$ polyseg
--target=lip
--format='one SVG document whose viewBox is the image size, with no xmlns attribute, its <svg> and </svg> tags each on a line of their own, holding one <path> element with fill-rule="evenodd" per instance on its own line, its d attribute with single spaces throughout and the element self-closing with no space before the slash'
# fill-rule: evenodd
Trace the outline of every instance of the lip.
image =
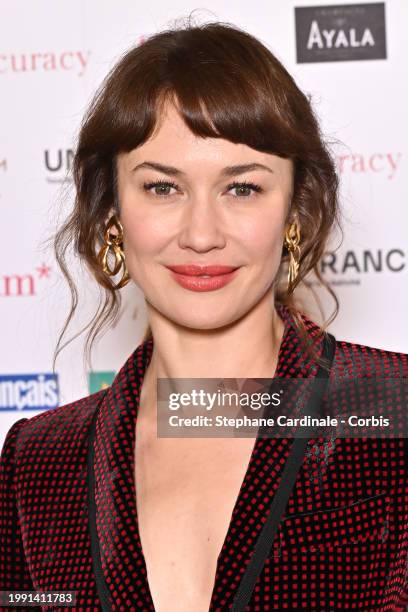
<svg viewBox="0 0 408 612">
<path fill-rule="evenodd" d="M 213 277 L 231 273 L 238 268 L 238 266 L 214 265 L 184 264 L 186 265 L 178 265 L 166 266 L 171 270 L 176 273 L 189 276 L 194 276 L 207 275 Z"/>
<path fill-rule="evenodd" d="M 222 266 L 198 266 L 193 264 L 191 265 L 167 266 L 176 282 L 183 287 L 190 290 L 199 292 L 212 291 L 221 288 L 233 280 L 240 267 Z M 200 276 L 200 274 L 207 274 L 207 278 Z"/>
</svg>

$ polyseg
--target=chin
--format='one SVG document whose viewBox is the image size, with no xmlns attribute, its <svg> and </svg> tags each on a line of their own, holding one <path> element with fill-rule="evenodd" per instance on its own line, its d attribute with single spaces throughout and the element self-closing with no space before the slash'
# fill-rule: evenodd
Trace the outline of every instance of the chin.
<svg viewBox="0 0 408 612">
<path fill-rule="evenodd" d="M 198 312 L 188 317 L 182 315 L 179 317 L 169 317 L 176 324 L 193 330 L 202 331 L 206 330 L 208 331 L 220 329 L 232 323 L 237 320 L 240 316 L 232 316 L 231 314 L 224 316 L 209 312 L 208 313 L 208 308 L 205 313 L 203 312 L 201 316 Z"/>
</svg>

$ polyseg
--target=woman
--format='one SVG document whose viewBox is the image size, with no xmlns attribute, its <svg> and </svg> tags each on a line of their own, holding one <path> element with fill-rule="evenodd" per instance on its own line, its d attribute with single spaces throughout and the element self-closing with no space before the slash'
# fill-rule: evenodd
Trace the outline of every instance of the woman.
<svg viewBox="0 0 408 612">
<path fill-rule="evenodd" d="M 117 375 L 111 387 L 60 408 L 17 421 L 8 432 L 1 457 L 1 590 L 76 591 L 76 609 L 185 611 L 226 610 L 402 610 L 407 599 L 408 507 L 405 440 L 367 438 L 295 439 L 289 437 L 157 438 L 157 378 L 321 378 L 332 382 L 368 376 L 399 377 L 408 374 L 408 355 L 336 340 L 297 308 L 293 291 L 311 270 L 321 279 L 318 266 L 330 233 L 339 220 L 336 171 L 309 102 L 277 59 L 254 37 L 228 24 L 212 23 L 201 26 L 187 26 L 159 33 L 127 53 L 111 71 L 83 121 L 75 156 L 74 176 L 77 193 L 73 213 L 56 238 L 57 257 L 68 277 L 64 254 L 71 243 L 107 294 L 104 304 L 90 331 L 90 341 L 117 312 L 121 288 L 131 280 L 144 292 L 149 321 L 148 332 Z M 308 408 L 316 410 L 325 387 Z"/>
</svg>

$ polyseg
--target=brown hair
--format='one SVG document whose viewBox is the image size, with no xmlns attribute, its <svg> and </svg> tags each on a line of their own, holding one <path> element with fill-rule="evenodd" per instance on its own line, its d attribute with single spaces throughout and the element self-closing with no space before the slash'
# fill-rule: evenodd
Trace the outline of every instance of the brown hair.
<svg viewBox="0 0 408 612">
<path fill-rule="evenodd" d="M 112 207 L 119 213 L 116 178 L 116 156 L 122 152 L 128 152 L 143 144 L 153 133 L 166 100 L 177 100 L 179 111 L 186 124 L 195 135 L 203 137 L 218 137 L 292 160 L 294 164 L 294 192 L 289 216 L 297 215 L 301 233 L 299 272 L 293 289 L 301 283 L 312 270 L 336 301 L 335 312 L 329 323 L 338 315 L 338 299 L 322 277 L 318 267 L 330 233 L 335 224 L 340 228 L 338 200 L 338 180 L 333 159 L 323 138 L 309 99 L 299 88 L 279 60 L 255 37 L 233 25 L 222 22 L 212 22 L 199 25 L 193 24 L 190 16 L 186 23 L 157 33 L 124 54 L 107 76 L 90 105 L 82 122 L 73 162 L 73 175 L 76 192 L 74 209 L 55 237 L 55 251 L 58 262 L 70 286 L 72 298 L 71 310 L 59 337 L 53 363 L 62 348 L 61 341 L 74 314 L 78 301 L 78 292 L 69 272 L 65 255 L 70 245 L 85 263 L 104 291 L 96 315 L 81 331 L 89 330 L 85 346 L 89 356 L 95 337 L 117 318 L 121 302 L 119 291 L 115 291 L 113 280 L 102 271 L 96 256 L 102 244 L 106 218 Z M 307 353 L 320 362 L 313 346 L 327 328 L 328 323 L 321 327 L 317 338 L 310 342 L 294 294 L 287 290 L 286 281 L 280 285 L 289 255 L 285 247 L 276 283 L 275 300 L 288 308 L 300 333 Z M 152 337 L 148 326 L 142 341 Z"/>
</svg>

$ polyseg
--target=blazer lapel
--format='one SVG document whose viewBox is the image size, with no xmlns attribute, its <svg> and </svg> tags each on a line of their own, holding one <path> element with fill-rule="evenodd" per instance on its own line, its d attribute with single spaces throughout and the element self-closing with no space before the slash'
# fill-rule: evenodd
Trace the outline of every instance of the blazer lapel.
<svg viewBox="0 0 408 612">
<path fill-rule="evenodd" d="M 146 610 L 155 610 L 148 583 L 146 565 L 142 550 L 137 521 L 134 456 L 136 419 L 143 378 L 153 352 L 153 340 L 140 344 L 124 365 L 107 391 L 95 417 L 94 437 L 89 445 L 93 453 L 88 458 L 94 480 L 94 488 L 88 481 L 90 501 L 94 503 L 95 514 L 90 516 L 90 528 L 93 539 L 93 565 L 99 594 L 106 610 L 111 609 L 109 602 L 116 608 L 140 608 Z M 224 609 L 231 604 L 273 500 L 291 445 L 291 438 L 267 438 L 257 437 L 250 460 L 233 510 L 230 524 L 218 558 L 210 610 Z M 280 347 L 275 377 L 292 378 L 314 377 L 317 367 L 303 357 L 299 335 L 293 324 L 292 316 L 285 307 L 277 306 L 278 311 L 285 324 L 284 336 Z M 318 332 L 318 327 L 304 316 L 309 333 L 314 337 Z"/>
<path fill-rule="evenodd" d="M 148 587 L 146 566 L 142 552 L 137 522 L 136 499 L 134 467 L 135 430 L 138 402 L 144 374 L 151 357 L 153 345 L 150 341 L 141 344 L 125 363 L 107 392 L 96 417 L 93 461 L 95 506 L 95 524 L 98 549 L 93 551 L 93 561 L 98 590 L 102 601 L 109 598 L 115 609 L 137 607 L 147 610 L 155 610 Z M 111 609 L 108 604 L 103 609 Z"/>
</svg>

